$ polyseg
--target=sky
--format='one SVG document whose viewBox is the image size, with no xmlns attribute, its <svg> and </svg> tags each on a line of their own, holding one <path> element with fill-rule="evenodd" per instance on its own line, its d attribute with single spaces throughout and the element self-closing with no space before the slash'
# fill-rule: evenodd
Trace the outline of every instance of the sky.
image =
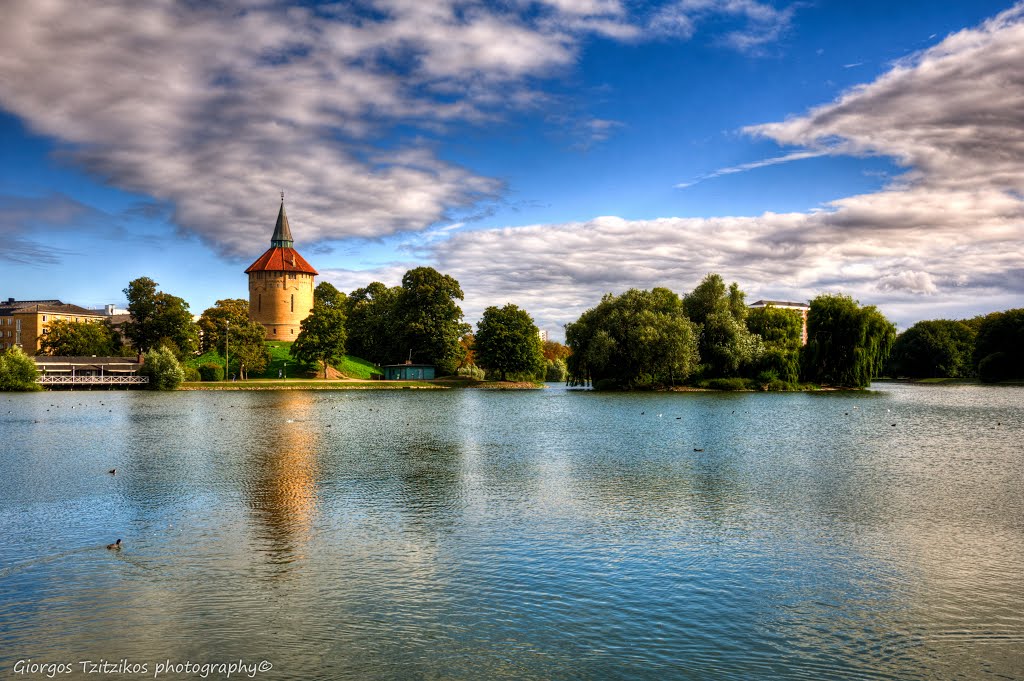
<svg viewBox="0 0 1024 681">
<path fill-rule="evenodd" d="M 822 293 L 844 293 L 885 313 L 902 330 L 923 319 L 968 317 L 1023 305 L 1024 288 L 1024 4 L 1001 2 L 674 0 L 506 0 L 499 2 L 388 0 L 330 3 L 233 2 L 6 0 L 0 42 L 0 299 L 58 299 L 90 307 L 126 303 L 122 291 L 132 279 L 148 275 L 199 313 L 221 298 L 247 298 L 246 267 L 268 247 L 283 190 L 295 246 L 326 280 L 347 292 L 376 280 L 395 286 L 410 267 L 430 265 L 460 281 L 467 321 L 475 322 L 486 307 L 514 302 L 554 337 L 605 294 L 661 286 L 686 294 L 710 271 L 740 284 L 748 299 L 807 300 Z"/>
</svg>

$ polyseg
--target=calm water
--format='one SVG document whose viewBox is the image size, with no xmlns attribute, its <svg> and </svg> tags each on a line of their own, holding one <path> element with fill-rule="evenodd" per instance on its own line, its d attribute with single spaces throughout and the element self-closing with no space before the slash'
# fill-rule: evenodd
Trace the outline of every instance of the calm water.
<svg viewBox="0 0 1024 681">
<path fill-rule="evenodd" d="M 877 385 L 875 392 L 822 394 L 598 394 L 554 388 L 533 392 L 448 391 L 208 393 L 85 392 L 0 395 L 0 676 L 13 678 L 16 661 L 67 663 L 82 677 L 80 660 L 145 662 L 151 679 L 158 662 L 268 662 L 273 667 L 256 678 L 445 679 L 1024 679 L 1024 387 Z M 120 553 L 103 548 L 119 536 L 126 544 Z"/>
</svg>

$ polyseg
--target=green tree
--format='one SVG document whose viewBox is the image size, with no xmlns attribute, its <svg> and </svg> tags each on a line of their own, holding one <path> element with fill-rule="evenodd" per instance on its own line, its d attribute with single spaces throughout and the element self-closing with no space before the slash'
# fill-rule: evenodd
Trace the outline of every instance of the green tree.
<svg viewBox="0 0 1024 681">
<path fill-rule="evenodd" d="M 874 306 L 860 307 L 857 301 L 845 295 L 822 295 L 811 301 L 808 316 L 808 343 L 801 352 L 801 362 L 804 379 L 812 382 L 841 387 L 867 387 L 872 378 L 881 374 L 895 339 L 895 327 Z"/>
<path fill-rule="evenodd" d="M 145 352 L 159 345 L 171 348 L 179 357 L 191 354 L 198 348 L 198 329 L 189 312 L 189 305 L 181 298 L 157 290 L 157 283 L 147 277 L 132 280 L 124 291 L 128 301 L 128 310 L 132 318 L 122 326 L 124 335 L 138 351 Z"/>
<path fill-rule="evenodd" d="M 920 321 L 896 337 L 890 360 L 891 372 L 897 375 L 919 378 L 934 377 L 964 377 L 974 374 L 973 350 L 975 345 L 976 331 L 963 321 L 946 320 Z"/>
<path fill-rule="evenodd" d="M 314 306 L 309 316 L 300 323 L 300 332 L 290 348 L 290 355 L 299 360 L 309 364 L 318 363 L 322 365 L 324 379 L 328 377 L 328 365 L 332 362 L 339 362 L 344 359 L 346 338 L 346 319 L 344 310 L 324 302 L 317 302 L 314 297 Z"/>
<path fill-rule="evenodd" d="M 979 378 L 986 382 L 994 382 L 1003 380 L 1024 378 L 1024 360 L 1021 349 L 1024 348 L 1024 307 L 986 315 L 978 326 L 974 354 Z"/>
<path fill-rule="evenodd" d="M 544 381 L 549 382 L 561 382 L 566 381 L 568 374 L 566 362 L 564 359 L 545 359 Z"/>
<path fill-rule="evenodd" d="M 202 333 L 202 352 L 216 351 L 222 355 L 227 350 L 228 360 L 237 366 L 237 375 L 244 380 L 250 372 L 258 374 L 264 371 L 269 361 L 269 352 L 265 344 L 266 331 L 263 325 L 250 319 L 248 302 L 243 299 L 226 299 L 216 301 L 214 306 L 205 310 L 198 321 L 198 326 Z"/>
<path fill-rule="evenodd" d="M 506 380 L 509 374 L 534 377 L 544 366 L 542 347 L 539 331 L 528 313 L 512 304 L 507 304 L 501 308 L 493 306 L 487 308 L 478 324 L 473 350 L 477 363 L 489 372 L 498 372 L 502 381 Z"/>
<path fill-rule="evenodd" d="M 397 336 L 396 304 L 402 289 L 398 287 L 389 288 L 380 282 L 373 282 L 366 287 L 354 290 L 348 296 L 345 303 L 346 311 L 347 346 L 349 353 L 373 362 L 383 364 L 394 362 L 401 356 Z"/>
<path fill-rule="evenodd" d="M 149 377 L 149 389 L 164 391 L 174 390 L 184 381 L 184 372 L 173 351 L 166 347 L 160 346 L 149 351 L 144 357 L 144 362 L 138 374 Z"/>
<path fill-rule="evenodd" d="M 803 322 L 801 313 L 796 310 L 775 308 L 771 305 L 749 311 L 746 320 L 747 327 L 750 332 L 761 339 L 762 349 L 754 362 L 753 373 L 763 380 L 770 381 L 774 378 L 789 384 L 796 384 L 799 379 L 799 353 L 802 343 Z"/>
<path fill-rule="evenodd" d="M 13 346 L 0 354 L 0 391 L 38 391 L 42 387 L 37 383 L 38 371 L 35 364 L 31 358 L 27 356 L 19 346 Z"/>
<path fill-rule="evenodd" d="M 106 320 L 98 323 L 92 322 L 78 322 L 63 320 L 55 320 L 50 324 L 48 333 L 42 336 L 39 354 L 59 356 L 113 356 L 119 352 L 121 343 L 117 334 Z"/>
<path fill-rule="evenodd" d="M 689 319 L 699 327 L 699 341 L 698 348 L 704 374 L 717 377 L 728 377 L 737 376 L 756 359 L 760 352 L 759 340 L 750 333 L 745 324 L 747 309 L 744 302 L 745 295 L 735 282 L 727 288 L 721 276 L 717 274 L 708 274 L 696 288 L 684 298 L 683 305 Z"/>
<path fill-rule="evenodd" d="M 656 288 L 650 291 L 632 289 L 619 296 L 607 294 L 598 306 L 583 313 L 579 319 L 566 327 L 566 340 L 571 352 L 566 361 L 572 385 L 582 385 L 589 381 L 596 387 L 613 387 L 626 388 L 662 384 L 673 384 L 686 378 L 694 370 L 697 360 L 697 330 L 683 311 L 682 303 L 676 294 L 666 288 Z"/>
<path fill-rule="evenodd" d="M 406 272 L 395 305 L 394 333 L 398 341 L 398 351 L 411 354 L 414 360 L 435 365 L 441 374 L 452 374 L 463 358 L 463 350 L 459 342 L 460 338 L 472 329 L 462 321 L 464 314 L 455 301 L 463 299 L 463 292 L 457 281 L 449 275 L 444 275 L 429 267 L 419 267 Z"/>
</svg>

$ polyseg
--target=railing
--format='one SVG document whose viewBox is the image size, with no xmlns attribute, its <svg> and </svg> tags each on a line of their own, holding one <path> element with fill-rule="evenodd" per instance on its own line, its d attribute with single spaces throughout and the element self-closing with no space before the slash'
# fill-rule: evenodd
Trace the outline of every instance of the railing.
<svg viewBox="0 0 1024 681">
<path fill-rule="evenodd" d="M 47 375 L 38 377 L 37 382 L 43 385 L 128 385 L 148 384 L 149 380 L 149 376 L 138 376 L 134 375 L 122 376 L 113 376 L 109 375 L 101 376 L 76 376 L 54 375 Z"/>
</svg>

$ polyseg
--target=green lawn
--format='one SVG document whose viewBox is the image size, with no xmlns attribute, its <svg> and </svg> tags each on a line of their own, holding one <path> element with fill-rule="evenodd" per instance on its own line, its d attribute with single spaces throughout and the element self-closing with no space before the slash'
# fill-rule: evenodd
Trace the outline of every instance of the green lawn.
<svg viewBox="0 0 1024 681">
<path fill-rule="evenodd" d="M 277 379 L 280 371 L 288 378 L 311 378 L 314 370 L 302 365 L 289 355 L 291 343 L 282 341 L 265 341 L 271 358 L 265 371 L 260 374 L 250 374 L 250 379 Z M 347 355 L 340 364 L 333 367 L 352 379 L 372 380 L 374 373 L 381 373 L 372 363 L 354 356 Z M 223 367 L 225 358 L 216 349 L 202 355 L 191 358 L 184 363 L 189 366 L 198 367 L 206 363 L 213 363 Z"/>
</svg>

